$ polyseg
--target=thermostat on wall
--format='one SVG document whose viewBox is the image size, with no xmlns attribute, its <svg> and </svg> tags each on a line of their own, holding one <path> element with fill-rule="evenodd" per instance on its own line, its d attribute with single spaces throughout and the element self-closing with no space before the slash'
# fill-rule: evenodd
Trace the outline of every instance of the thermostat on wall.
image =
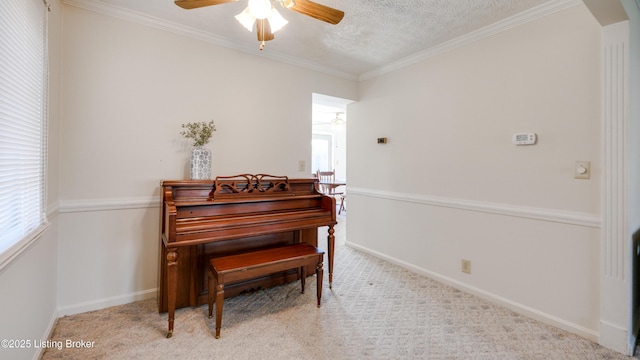
<svg viewBox="0 0 640 360">
<path fill-rule="evenodd" d="M 537 135 L 534 133 L 516 133 L 518 134 L 514 134 L 512 139 L 514 144 L 517 145 L 532 145 L 536 143 L 537 139 Z"/>
</svg>

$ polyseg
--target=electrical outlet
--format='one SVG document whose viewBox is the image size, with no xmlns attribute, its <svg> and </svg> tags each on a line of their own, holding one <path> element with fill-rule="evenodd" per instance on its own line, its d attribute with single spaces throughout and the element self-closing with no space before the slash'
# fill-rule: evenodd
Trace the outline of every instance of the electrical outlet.
<svg viewBox="0 0 640 360">
<path fill-rule="evenodd" d="M 471 261 L 469 260 L 462 259 L 461 263 L 462 265 L 462 269 L 461 269 L 463 273 L 471 274 Z"/>
<path fill-rule="evenodd" d="M 300 160 L 299 162 L 298 169 L 299 172 L 303 172 L 306 171 L 306 162 L 304 160 Z"/>
</svg>

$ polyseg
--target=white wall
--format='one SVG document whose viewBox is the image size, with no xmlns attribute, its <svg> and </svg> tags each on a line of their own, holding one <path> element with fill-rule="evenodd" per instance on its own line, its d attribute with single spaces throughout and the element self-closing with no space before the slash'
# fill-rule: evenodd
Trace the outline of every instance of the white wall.
<svg viewBox="0 0 640 360">
<path fill-rule="evenodd" d="M 629 45 L 630 57 L 630 79 L 629 83 L 630 91 L 630 121 L 629 142 L 631 154 L 640 154 L 640 118 L 640 101 L 636 100 L 640 98 L 640 9 L 635 0 L 621 0 L 629 17 L 630 35 Z M 629 220 L 630 218 L 630 234 L 640 229 L 640 156 L 636 156 L 631 159 L 630 170 L 630 190 L 631 196 Z"/>
<path fill-rule="evenodd" d="M 38 358 L 41 349 L 35 348 L 36 342 L 40 340 L 44 341 L 48 339 L 57 318 L 56 298 L 57 294 L 56 254 L 57 250 L 57 221 L 54 217 L 48 230 L 16 259 L 0 271 L 0 289 L 2 289 L 0 313 L 3 325 L 0 329 L 0 339 L 24 340 L 26 348 L 10 348 L 0 347 L 0 358 L 16 360 Z"/>
<path fill-rule="evenodd" d="M 41 349 L 35 347 L 35 342 L 48 339 L 57 318 L 57 284 L 58 218 L 57 214 L 58 196 L 58 169 L 59 165 L 58 150 L 59 98 L 60 74 L 59 70 L 61 57 L 62 7 L 58 0 L 52 0 L 49 15 L 49 56 L 50 74 L 48 144 L 49 149 L 47 174 L 48 214 L 50 227 L 15 259 L 0 271 L 0 316 L 2 323 L 0 330 L 0 339 L 29 340 L 31 347 L 19 349 L 0 348 L 0 359 L 38 359 Z"/>
<path fill-rule="evenodd" d="M 159 186 L 160 179 L 187 179 L 190 144 L 179 135 L 181 123 L 215 120 L 217 129 L 209 146 L 213 153 L 213 176 L 246 173 L 265 173 L 295 177 L 309 177 L 309 172 L 298 172 L 298 162 L 303 160 L 310 165 L 312 92 L 355 99 L 357 88 L 354 82 L 216 46 L 197 40 L 67 5 L 64 20 L 64 52 L 60 134 L 60 183 L 59 306 L 61 315 L 104 307 L 155 295 L 157 285 Z"/>
<path fill-rule="evenodd" d="M 628 133 L 630 158 L 629 163 L 629 192 L 628 233 L 631 237 L 635 232 L 640 232 L 640 155 L 640 120 L 640 74 L 640 9 L 637 2 L 633 0 L 621 0 L 629 19 L 629 44 L 630 60 L 629 99 L 634 99 L 629 102 L 629 118 L 630 124 Z M 640 326 L 640 283 L 640 279 L 636 278 L 629 283 L 636 287 L 629 292 L 633 298 L 631 316 L 631 323 L 628 328 L 637 331 L 636 327 Z M 632 243 L 629 239 L 632 269 L 640 269 L 637 252 Z M 634 341 L 637 334 L 630 332 L 629 337 Z M 637 277 L 638 274 L 632 273 L 632 277 Z"/>
<path fill-rule="evenodd" d="M 519 311 L 558 325 L 594 340 L 598 337 L 600 289 L 599 284 L 599 255 L 601 174 L 600 26 L 586 8 L 582 4 L 436 56 L 406 68 L 361 82 L 359 102 L 348 107 L 349 218 L 348 241 L 352 245 L 507 305 Z M 536 132 L 539 138 L 537 145 L 516 147 L 511 142 L 511 136 L 518 132 Z M 575 160 L 591 160 L 591 180 L 574 180 Z M 471 276 L 461 273 L 461 259 L 471 259 Z M 374 139 L 387 136 L 389 144 L 379 146 Z"/>
<path fill-rule="evenodd" d="M 599 312 L 600 112 L 599 89 L 600 29 L 583 6 L 578 6 L 360 84 L 361 101 L 349 106 L 349 243 L 355 246 L 591 338 L 597 338 Z M 52 91 L 49 147 L 49 199 L 52 227 L 27 252 L 0 272 L 0 286 L 3 290 L 1 338 L 45 338 L 60 310 L 60 315 L 100 308 L 155 295 L 158 237 L 158 180 L 187 178 L 188 144 L 178 136 L 180 123 L 215 119 L 219 129 L 210 146 L 214 153 L 214 175 L 244 172 L 268 172 L 299 177 L 297 161 L 310 159 L 311 92 L 356 100 L 356 83 L 249 55 L 65 5 L 64 35 L 62 31 L 62 6 L 55 0 L 51 15 Z M 514 147 L 509 136 L 518 131 L 536 131 L 541 139 L 535 147 Z M 592 161 L 592 181 L 573 180 L 574 160 Z M 4 354 L 0 348 L 1 358 L 33 358 L 36 350 Z M 472 275 L 460 273 L 460 258 L 472 260 Z M 376 137 L 388 136 L 388 145 L 375 145 Z M 632 119 L 637 118 L 637 104 L 632 106 Z M 61 215 L 55 215 L 59 199 Z M 264 90 L 273 83 L 277 90 Z"/>
</svg>

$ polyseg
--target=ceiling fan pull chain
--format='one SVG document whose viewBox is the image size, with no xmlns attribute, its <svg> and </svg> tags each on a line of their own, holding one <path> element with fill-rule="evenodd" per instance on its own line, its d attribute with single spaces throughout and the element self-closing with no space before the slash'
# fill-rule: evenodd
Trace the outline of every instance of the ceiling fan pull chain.
<svg viewBox="0 0 640 360">
<path fill-rule="evenodd" d="M 259 50 L 262 51 L 265 45 L 264 34 L 264 25 L 266 21 L 264 20 L 262 21 L 260 21 L 258 25 L 261 27 L 263 36 L 263 40 L 262 40 L 260 45 Z"/>
</svg>

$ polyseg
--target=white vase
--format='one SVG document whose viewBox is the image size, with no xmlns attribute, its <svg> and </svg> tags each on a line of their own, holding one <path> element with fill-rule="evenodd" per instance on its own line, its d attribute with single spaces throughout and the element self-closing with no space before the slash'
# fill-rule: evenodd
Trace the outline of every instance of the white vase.
<svg viewBox="0 0 640 360">
<path fill-rule="evenodd" d="M 211 170 L 212 156 L 210 150 L 201 146 L 199 146 L 192 149 L 191 156 L 190 178 L 193 180 L 203 180 L 211 178 Z"/>
</svg>

